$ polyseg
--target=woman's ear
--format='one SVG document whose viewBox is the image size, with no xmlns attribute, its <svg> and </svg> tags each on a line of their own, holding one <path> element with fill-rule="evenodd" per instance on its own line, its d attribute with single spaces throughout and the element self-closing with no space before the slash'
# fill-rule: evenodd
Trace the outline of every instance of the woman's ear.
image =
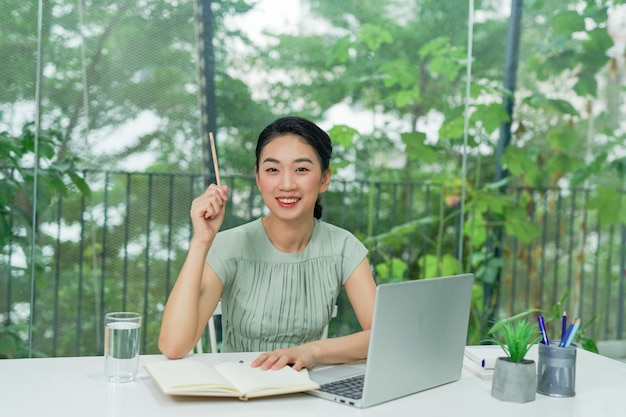
<svg viewBox="0 0 626 417">
<path fill-rule="evenodd" d="M 321 193 L 325 192 L 328 188 L 330 184 L 331 176 L 331 169 L 329 168 L 323 172 L 320 184 L 320 187 L 319 192 Z"/>
</svg>

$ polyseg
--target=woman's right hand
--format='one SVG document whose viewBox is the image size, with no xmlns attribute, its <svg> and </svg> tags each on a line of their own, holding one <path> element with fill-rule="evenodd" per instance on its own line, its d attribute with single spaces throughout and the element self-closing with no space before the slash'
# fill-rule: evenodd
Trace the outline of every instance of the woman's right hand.
<svg viewBox="0 0 626 417">
<path fill-rule="evenodd" d="M 190 211 L 194 234 L 193 238 L 207 242 L 211 241 L 220 229 L 223 221 L 225 210 L 225 204 L 228 199 L 228 185 L 217 186 L 216 184 L 211 184 L 202 195 L 193 200 Z"/>
</svg>

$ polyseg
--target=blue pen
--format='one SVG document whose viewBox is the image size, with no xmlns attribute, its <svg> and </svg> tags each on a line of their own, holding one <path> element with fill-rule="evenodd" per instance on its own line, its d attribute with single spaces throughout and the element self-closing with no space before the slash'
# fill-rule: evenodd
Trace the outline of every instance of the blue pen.
<svg viewBox="0 0 626 417">
<path fill-rule="evenodd" d="M 571 330 L 568 335 L 567 339 L 564 345 L 564 347 L 569 347 L 575 336 L 578 329 L 580 325 L 580 319 L 576 319 L 573 324 Z"/>
<path fill-rule="evenodd" d="M 549 341 L 548 338 L 545 324 L 544 317 L 540 315 L 538 318 L 539 328 L 541 333 L 542 339 L 542 343 L 545 345 L 549 345 Z"/>
<path fill-rule="evenodd" d="M 567 315 L 566 311 L 564 311 L 562 317 L 561 337 L 561 342 L 565 337 L 565 336 L 567 329 Z"/>
</svg>

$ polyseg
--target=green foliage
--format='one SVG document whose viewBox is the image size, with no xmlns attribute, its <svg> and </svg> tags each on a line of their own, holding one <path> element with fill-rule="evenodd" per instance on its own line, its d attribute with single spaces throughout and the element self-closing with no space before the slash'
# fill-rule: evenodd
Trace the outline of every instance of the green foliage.
<svg viewBox="0 0 626 417">
<path fill-rule="evenodd" d="M 353 147 L 355 142 L 359 139 L 359 132 L 355 129 L 345 125 L 335 125 L 328 132 L 333 141 L 333 158 L 331 162 L 331 166 L 333 173 L 337 172 L 340 169 L 350 166 L 350 161 L 342 156 Z"/>
<path fill-rule="evenodd" d="M 0 132 L 0 175 L 4 178 L 0 184 L 0 248 L 2 248 L 14 237 L 10 226 L 11 221 L 32 231 L 32 191 L 34 183 L 34 172 L 32 168 L 27 168 L 27 161 L 34 159 L 35 145 L 35 135 L 32 122 L 24 125 L 20 136 L 15 137 L 6 132 Z M 56 152 L 61 140 L 59 131 L 50 130 L 39 135 L 38 149 L 41 167 L 37 178 L 38 184 L 37 205 L 39 214 L 43 213 L 52 203 L 56 195 L 67 196 L 72 185 L 84 195 L 89 197 L 90 189 L 84 179 L 76 170 L 77 158 L 67 158 L 61 162 L 55 160 Z M 22 241 L 24 245 L 30 244 Z"/>
<path fill-rule="evenodd" d="M 519 315 L 499 321 L 493 325 L 489 331 L 490 338 L 487 341 L 497 344 L 502 348 L 512 362 L 522 362 L 532 346 L 538 342 L 541 338 L 537 324 L 531 325 Z M 523 315 L 530 314 L 525 312 Z"/>
<path fill-rule="evenodd" d="M 568 36 L 574 32 L 578 32 L 585 31 L 585 27 L 584 16 L 579 15 L 577 11 L 571 10 L 565 10 L 560 13 L 555 15 L 553 23 L 554 29 L 554 33 L 558 35 L 563 34 Z"/>
<path fill-rule="evenodd" d="M 486 133 L 491 134 L 501 127 L 503 122 L 507 122 L 510 121 L 510 117 L 503 107 L 501 103 L 490 103 L 486 104 L 478 104 L 474 105 L 474 110 L 471 116 L 470 121 L 475 125 L 479 125 L 484 129 Z"/>
<path fill-rule="evenodd" d="M 437 163 L 440 159 L 440 155 L 437 147 L 426 143 L 426 134 L 422 132 L 401 133 L 402 142 L 405 144 L 405 152 L 409 155 L 419 155 L 419 161 L 425 164 Z"/>
<path fill-rule="evenodd" d="M 599 351 L 595 340 L 587 335 L 588 328 L 598 317 L 597 315 L 586 321 L 585 324 L 579 328 L 574 338 L 580 345 L 585 350 L 598 354 Z M 548 313 L 544 314 L 546 323 L 555 322 L 559 323 L 559 329 L 563 313 L 566 309 L 566 302 L 571 292 L 567 290 L 558 302 L 554 304 Z"/>
<path fill-rule="evenodd" d="M 575 338 L 583 349 L 594 353 L 599 354 L 599 350 L 595 339 L 589 337 L 585 335 L 586 327 L 592 323 L 590 322 L 581 329 L 580 328 L 575 337 Z M 596 317 L 591 320 L 594 321 Z"/>
<path fill-rule="evenodd" d="M 496 279 L 501 270 L 504 265 L 504 260 L 500 257 L 495 257 L 492 251 L 488 251 L 486 247 L 482 247 L 480 251 L 473 252 L 471 256 L 471 264 L 476 278 L 486 284 L 492 285 L 496 283 Z"/>
<path fill-rule="evenodd" d="M 404 280 L 405 274 L 408 268 L 406 262 L 401 259 L 397 258 L 391 258 L 391 259 L 378 263 L 375 267 L 376 273 L 379 278 L 381 283 L 395 282 L 399 282 Z"/>
<path fill-rule="evenodd" d="M 626 222 L 626 210 L 622 209 L 626 206 L 626 195 L 618 192 L 612 187 L 598 187 L 593 195 L 590 199 L 587 206 L 590 209 L 598 211 L 598 216 L 603 219 L 603 224 L 608 225 L 618 225 Z"/>
<path fill-rule="evenodd" d="M 379 26 L 371 24 L 363 24 L 360 29 L 358 37 L 358 42 L 364 42 L 368 47 L 372 51 L 377 51 L 381 46 L 385 44 L 389 44 L 393 43 L 393 37 L 390 31 Z"/>
<path fill-rule="evenodd" d="M 453 254 L 446 253 L 438 256 L 430 254 L 426 254 L 418 259 L 418 264 L 425 264 L 424 273 L 425 277 L 429 278 L 453 275 L 458 272 L 459 265 L 459 261 Z"/>
<path fill-rule="evenodd" d="M 374 236 L 366 237 L 363 242 L 367 245 L 385 245 L 392 246 L 396 248 L 400 248 L 406 244 L 411 234 L 415 233 L 417 231 L 423 226 L 436 224 L 438 218 L 434 217 L 428 217 L 419 219 L 393 227 L 388 231 Z"/>
<path fill-rule="evenodd" d="M 505 229 L 508 234 L 517 238 L 524 243 L 528 243 L 539 236 L 540 236 L 540 227 L 537 223 L 533 222 L 528 219 L 527 212 L 525 207 L 512 207 L 507 214 L 507 220 L 505 224 Z"/>
<path fill-rule="evenodd" d="M 88 199 L 91 195 L 91 190 L 84 178 L 76 169 L 78 158 L 68 156 L 62 161 L 57 160 L 56 152 L 61 142 L 60 133 L 54 130 L 43 131 L 39 136 L 37 145 L 33 123 L 26 123 L 18 137 L 5 132 L 0 132 L 0 204 L 0 249 L 2 254 L 17 252 L 17 248 L 21 248 L 21 253 L 30 255 L 32 247 L 32 236 L 36 239 L 33 258 L 27 256 L 26 260 L 27 268 L 33 268 L 41 289 L 45 288 L 48 262 L 45 256 L 46 238 L 39 227 L 50 214 L 52 206 L 60 198 L 67 198 L 74 193 Z M 27 324 L 17 323 L 0 329 L 0 357 L 9 358 L 28 357 Z M 19 277 L 25 277 L 25 268 L 14 266 L 8 275 L 13 277 L 11 281 L 11 296 L 15 297 L 14 302 L 20 300 L 15 296 L 23 284 Z M 33 190 L 37 183 L 37 202 L 36 209 L 37 223 L 33 225 Z M 37 149 L 40 167 L 35 178 L 35 170 L 32 166 Z M 39 356 L 44 354 L 34 349 L 29 355 Z M 52 295 L 50 291 L 40 298 L 43 300 Z M 13 306 L 7 306 L 8 312 Z"/>
<path fill-rule="evenodd" d="M 4 327 L 0 325 L 0 359 L 12 359 L 34 357 L 46 357 L 43 353 L 37 350 L 33 350 L 29 355 L 29 347 L 26 338 L 23 336 L 28 334 L 28 325 L 24 324 L 12 325 Z"/>
<path fill-rule="evenodd" d="M 465 67 L 465 62 L 467 58 L 465 49 L 461 47 L 453 45 L 449 37 L 443 36 L 434 39 L 423 46 L 420 50 L 420 58 L 428 60 L 428 69 L 430 73 L 437 77 L 441 76 L 449 82 L 455 81 Z"/>
<path fill-rule="evenodd" d="M 484 290 L 484 286 L 479 282 L 476 281 L 472 289 L 472 298 L 470 306 L 470 312 L 467 341 L 466 345 L 478 345 L 483 340 L 485 331 L 483 324 L 483 319 L 485 315 Z"/>
</svg>

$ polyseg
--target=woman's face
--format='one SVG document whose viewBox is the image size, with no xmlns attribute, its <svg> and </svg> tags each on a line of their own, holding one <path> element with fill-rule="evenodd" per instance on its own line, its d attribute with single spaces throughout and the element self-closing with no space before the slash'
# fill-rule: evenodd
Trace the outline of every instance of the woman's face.
<svg viewBox="0 0 626 417">
<path fill-rule="evenodd" d="M 299 136 L 292 134 L 287 134 L 275 138 L 269 141 L 261 152 L 256 173 L 257 184 L 265 203 L 273 214 L 284 219 L 312 218 L 315 203 L 319 194 L 327 190 L 330 180 L 330 168 L 323 172 L 319 158 L 312 146 Z"/>
</svg>

